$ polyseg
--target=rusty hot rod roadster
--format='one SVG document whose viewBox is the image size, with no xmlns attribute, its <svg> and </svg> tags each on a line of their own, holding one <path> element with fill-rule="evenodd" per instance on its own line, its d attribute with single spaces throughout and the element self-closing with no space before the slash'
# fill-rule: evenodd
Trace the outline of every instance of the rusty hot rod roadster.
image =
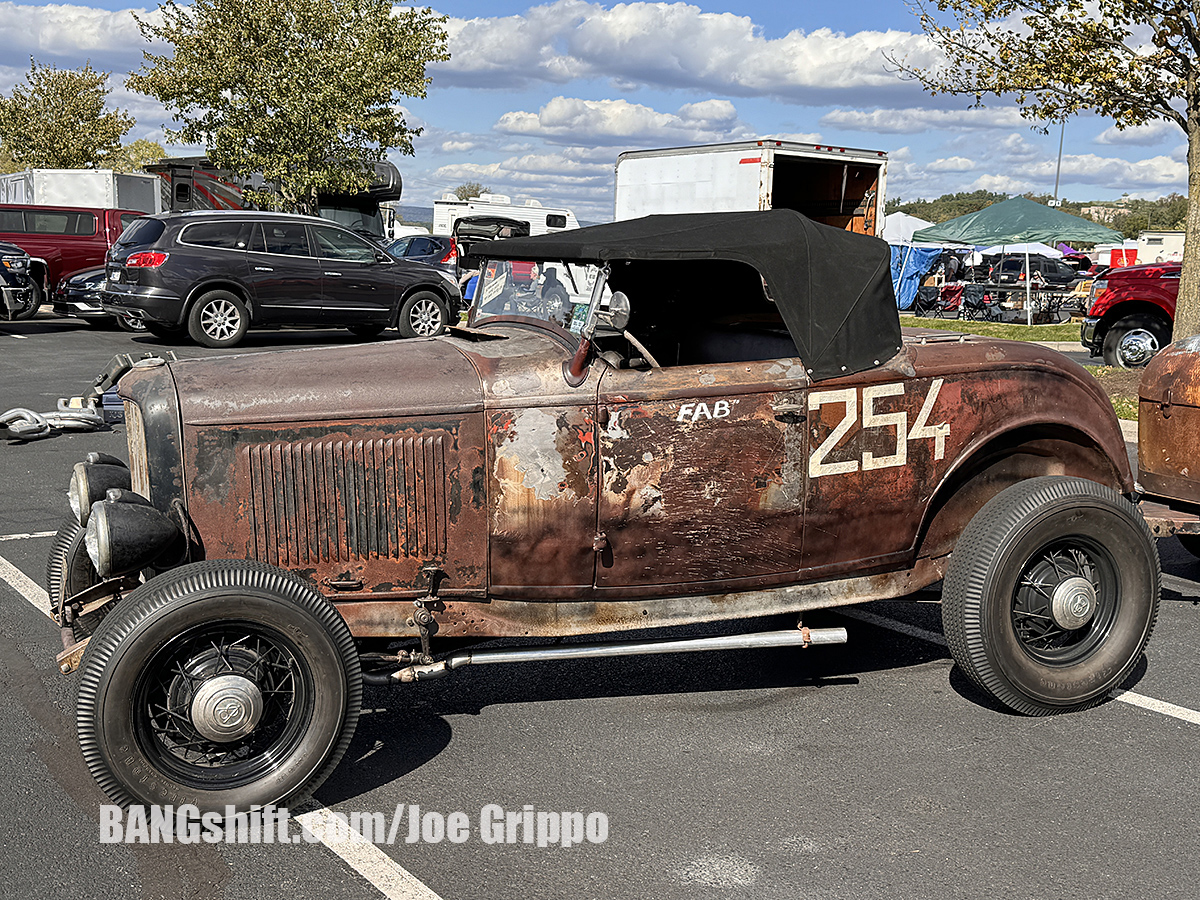
<svg viewBox="0 0 1200 900">
<path fill-rule="evenodd" d="M 63 672 L 79 668 L 78 735 L 87 764 L 103 788 L 119 802 L 195 803 L 204 809 L 292 802 L 314 789 L 338 762 L 356 725 L 362 683 L 410 683 L 470 664 L 845 641 L 843 628 L 796 628 L 689 640 L 557 642 L 551 639 L 788 613 L 905 595 L 943 580 L 943 622 L 956 663 L 990 695 L 1025 715 L 1080 709 L 1101 701 L 1138 661 L 1156 620 L 1160 574 L 1154 542 L 1129 499 L 1134 482 L 1110 402 L 1081 367 L 1041 347 L 954 334 L 901 334 L 884 243 L 781 211 L 661 216 L 488 245 L 470 325 L 421 341 L 142 364 L 119 382 L 128 424 L 129 460 L 93 455 L 75 467 L 69 492 L 75 516 L 59 533 L 47 568 L 53 605 L 64 630 Z M 519 645 L 482 650 L 471 642 L 520 637 Z"/>
</svg>

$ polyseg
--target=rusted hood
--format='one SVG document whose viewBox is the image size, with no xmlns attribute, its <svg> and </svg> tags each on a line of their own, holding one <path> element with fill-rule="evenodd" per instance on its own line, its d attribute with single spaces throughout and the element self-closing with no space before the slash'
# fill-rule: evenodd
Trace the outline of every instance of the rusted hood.
<svg viewBox="0 0 1200 900">
<path fill-rule="evenodd" d="M 401 340 L 343 347 L 265 352 L 211 359 L 181 361 L 170 364 L 178 391 L 181 420 L 190 425 L 260 423 L 358 419 L 471 412 L 483 409 L 481 380 L 470 360 L 446 338 Z"/>
<path fill-rule="evenodd" d="M 1139 399 L 1146 402 L 1195 407 L 1200 407 L 1200 335 L 1176 342 L 1154 356 L 1143 372 L 1139 386 Z"/>
</svg>

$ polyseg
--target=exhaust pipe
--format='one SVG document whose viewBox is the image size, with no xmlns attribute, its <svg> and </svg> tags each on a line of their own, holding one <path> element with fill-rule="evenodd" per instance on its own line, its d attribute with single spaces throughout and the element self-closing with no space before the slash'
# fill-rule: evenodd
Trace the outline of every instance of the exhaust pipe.
<svg viewBox="0 0 1200 900">
<path fill-rule="evenodd" d="M 813 644 L 845 644 L 848 638 L 846 628 L 800 629 L 663 641 L 613 642 L 457 652 L 440 661 L 427 665 L 415 665 L 384 675 L 364 674 L 364 682 L 371 684 L 411 683 L 443 677 L 452 670 L 469 665 L 538 662 L 553 660 L 616 657 L 641 655 L 796 646 L 806 647 Z"/>
</svg>

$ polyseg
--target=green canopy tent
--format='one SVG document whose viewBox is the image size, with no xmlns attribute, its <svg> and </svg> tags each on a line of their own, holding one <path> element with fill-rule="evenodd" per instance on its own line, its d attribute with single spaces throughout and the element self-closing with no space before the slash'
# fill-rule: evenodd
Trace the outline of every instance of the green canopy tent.
<svg viewBox="0 0 1200 900">
<path fill-rule="evenodd" d="M 938 241 L 963 243 L 984 246 L 998 244 L 1014 244 L 1034 242 L 1044 242 L 1052 245 L 1059 241 L 1074 241 L 1090 243 L 1119 242 L 1124 238 L 1120 233 L 1101 225 L 1021 197 L 1015 197 L 988 207 L 915 232 L 911 239 L 915 241 Z M 1032 310 L 1029 296 L 1031 279 L 1026 278 L 1027 321 L 1032 321 Z M 1026 258 L 1026 272 L 1030 268 Z"/>
</svg>

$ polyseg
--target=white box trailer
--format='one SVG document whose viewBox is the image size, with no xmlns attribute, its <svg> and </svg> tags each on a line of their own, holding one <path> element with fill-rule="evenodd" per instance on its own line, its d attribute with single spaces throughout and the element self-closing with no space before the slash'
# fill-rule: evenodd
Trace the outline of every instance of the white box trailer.
<svg viewBox="0 0 1200 900">
<path fill-rule="evenodd" d="M 616 165 L 615 220 L 623 220 L 652 214 L 765 210 L 775 208 L 792 208 L 818 222 L 873 236 L 882 226 L 887 166 L 887 152 L 772 140 L 756 140 L 664 149 L 621 152 Z"/>
<path fill-rule="evenodd" d="M 434 202 L 433 234 L 452 235 L 454 223 L 461 218 L 483 216 L 504 218 L 529 223 L 531 236 L 580 227 L 572 210 L 562 207 L 546 207 L 536 200 L 527 200 L 521 204 L 516 204 L 507 196 L 495 194 L 485 194 L 465 200 L 460 200 L 453 194 L 444 194 L 442 199 Z"/>
<path fill-rule="evenodd" d="M 120 173 L 110 169 L 29 169 L 21 172 L 0 175 L 0 201 L 11 204 L 122 209 L 154 213 L 162 211 L 158 177 L 148 174 Z"/>
</svg>

